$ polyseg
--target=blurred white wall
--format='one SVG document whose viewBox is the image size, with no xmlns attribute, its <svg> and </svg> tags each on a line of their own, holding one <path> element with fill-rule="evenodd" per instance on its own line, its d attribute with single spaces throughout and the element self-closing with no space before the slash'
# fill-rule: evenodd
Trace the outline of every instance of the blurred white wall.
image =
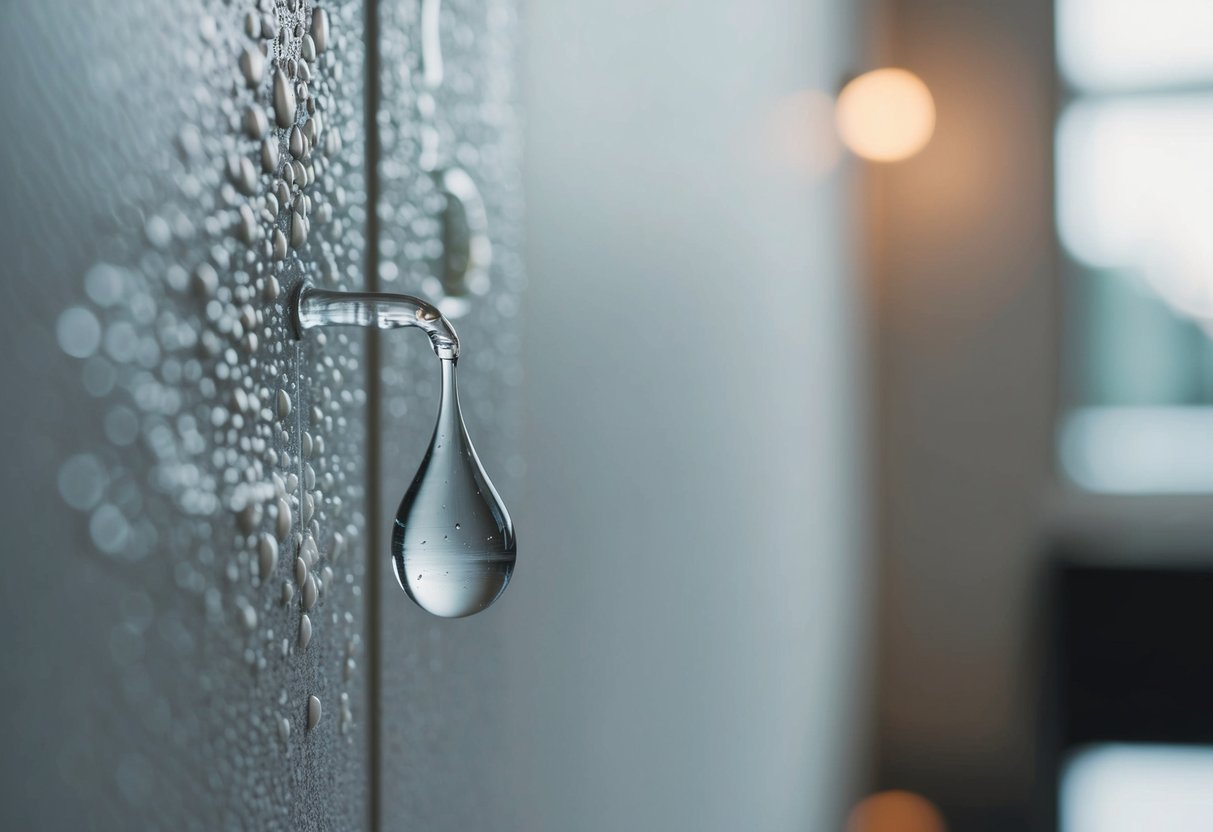
<svg viewBox="0 0 1213 832">
<path fill-rule="evenodd" d="M 510 778 L 515 784 L 518 829 L 820 830 L 839 828 L 861 761 L 866 627 L 861 318 L 846 169 L 808 175 L 817 162 L 830 166 L 828 109 L 808 118 L 771 118 L 782 96 L 810 88 L 830 94 L 852 63 L 852 6 L 825 0 L 648 1 L 640 0 L 536 0 L 527 7 L 529 291 L 527 308 L 528 492 L 517 513 L 521 553 L 515 580 L 502 602 L 511 689 L 505 692 L 513 740 Z M 772 131 L 804 130 L 802 146 L 822 157 L 788 165 L 786 140 Z"/>
</svg>

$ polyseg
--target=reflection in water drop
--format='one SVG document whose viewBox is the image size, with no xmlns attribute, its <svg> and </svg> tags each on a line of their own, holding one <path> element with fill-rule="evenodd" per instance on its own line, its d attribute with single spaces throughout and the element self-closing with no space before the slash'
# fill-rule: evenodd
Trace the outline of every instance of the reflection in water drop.
<svg viewBox="0 0 1213 832">
<path fill-rule="evenodd" d="M 394 527 L 392 550 L 397 576 L 403 588 L 419 606 L 437 616 L 455 618 L 474 614 L 493 603 L 509 582 L 515 563 L 516 541 L 510 516 L 482 467 L 465 429 L 459 407 L 454 360 L 443 359 L 438 423 L 425 458 L 401 504 Z"/>
</svg>

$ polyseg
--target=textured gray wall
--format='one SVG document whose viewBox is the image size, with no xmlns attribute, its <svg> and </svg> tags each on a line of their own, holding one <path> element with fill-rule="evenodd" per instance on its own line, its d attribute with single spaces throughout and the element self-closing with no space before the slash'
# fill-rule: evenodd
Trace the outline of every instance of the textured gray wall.
<svg viewBox="0 0 1213 832">
<path fill-rule="evenodd" d="M 2 616 L 14 660 L 5 674 L 3 827 L 10 828 L 359 828 L 374 824 L 440 829 L 490 827 L 504 805 L 489 776 L 500 758 L 496 619 L 441 623 L 417 611 L 396 584 L 387 559 L 387 526 L 432 431 L 438 371 L 425 340 L 408 332 L 383 339 L 373 374 L 363 334 L 332 331 L 293 343 L 283 321 L 283 299 L 304 275 L 324 286 L 437 293 L 444 200 L 420 162 L 418 1 L 364 3 L 217 1 L 201 3 L 16 3 L 0 8 L 4 107 L 12 126 L 2 161 L 4 285 L 16 313 L 3 335 L 13 357 L 3 374 L 19 405 L 5 409 L 0 424 L 11 448 L 3 508 L 11 563 Z M 467 354 L 461 365 L 465 414 L 486 465 L 509 502 L 519 478 L 520 141 L 513 67 L 517 24 L 512 1 L 443 3 L 440 30 L 448 69 L 432 115 L 443 165 L 459 164 L 483 193 L 495 253 L 488 294 L 473 298 L 458 323 Z M 368 102 L 379 102 L 373 142 L 365 135 Z M 321 718 L 308 727 L 312 696 Z M 276 68 L 292 81 L 275 88 Z"/>
<path fill-rule="evenodd" d="M 290 175 L 290 130 L 275 125 L 271 54 L 299 60 L 315 32 L 311 2 L 55 2 L 0 7 L 0 106 L 8 119 L 0 241 L 11 322 L 3 329 L 7 399 L 0 426 L 10 450 L 3 506 L 8 566 L 0 614 L 6 645 L 2 826 L 12 828 L 505 829 L 818 829 L 837 825 L 852 778 L 863 615 L 857 299 L 848 264 L 843 174 L 807 182 L 765 165 L 752 129 L 785 92 L 831 88 L 849 61 L 850 19 L 831 2 L 532 4 L 529 94 L 536 107 L 529 195 L 537 207 L 529 253 L 540 268 L 528 351 L 521 350 L 522 245 L 517 6 L 510 0 L 449 0 L 440 11 L 447 77 L 431 94 L 441 162 L 462 165 L 482 188 L 495 250 L 489 290 L 456 322 L 467 348 L 460 384 L 472 438 L 518 522 L 521 552 L 515 582 L 495 608 L 469 620 L 439 623 L 415 610 L 397 587 L 387 562 L 386 528 L 431 432 L 438 373 L 423 341 L 405 332 L 373 342 L 333 331 L 298 348 L 286 336 L 281 299 L 304 274 L 324 285 L 430 291 L 441 249 L 441 199 L 420 163 L 418 2 L 380 0 L 368 25 L 364 4 L 329 0 L 326 48 L 305 69 L 321 122 L 315 147 Z M 322 582 L 302 645 L 305 586 L 295 584 L 297 552 Z M 306 228 L 272 192 L 289 176 L 308 199 Z M 528 366 L 529 439 L 522 440 L 522 366 Z M 309 697 L 322 704 L 320 722 L 308 728 Z M 368 100 L 378 127 L 367 144 Z"/>
<path fill-rule="evenodd" d="M 361 286 L 365 245 L 362 4 L 327 2 L 328 33 L 322 44 L 309 3 L 154 2 L 7 2 L 0 11 L 0 71 L 6 120 L 0 236 L 7 301 L 5 387 L 12 392 L 0 423 L 9 452 L 3 502 L 7 568 L 0 624 L 6 636 L 2 827 L 13 829 L 351 828 L 365 825 L 370 810 L 365 595 L 365 406 L 362 338 L 338 333 L 299 347 L 289 340 L 281 308 L 285 293 L 305 274 L 331 286 Z M 314 149 L 293 159 L 287 130 L 276 127 L 272 87 L 276 56 L 295 65 L 296 112 L 282 106 L 283 121 L 303 127 L 312 109 Z M 291 239 L 292 202 L 306 198 L 307 232 Z M 307 581 L 296 583 L 297 552 L 307 564 Z M 321 705 L 320 720 L 309 728 L 310 698 Z M 275 254 L 275 233 L 289 243 Z"/>
</svg>

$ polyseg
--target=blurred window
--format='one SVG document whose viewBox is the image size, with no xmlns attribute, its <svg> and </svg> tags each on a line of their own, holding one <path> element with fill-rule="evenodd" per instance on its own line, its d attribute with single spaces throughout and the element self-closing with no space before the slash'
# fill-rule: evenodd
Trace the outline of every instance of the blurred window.
<svg viewBox="0 0 1213 832">
<path fill-rule="evenodd" d="M 1064 104 L 1056 129 L 1056 200 L 1058 229 L 1063 251 L 1067 301 L 1064 414 L 1059 435 L 1061 466 L 1070 479 L 1089 490 L 1120 493 L 1213 492 L 1213 4 L 1209 0 L 1057 0 L 1057 49 Z"/>
<path fill-rule="evenodd" d="M 1108 744 L 1087 748 L 1071 757 L 1064 769 L 1060 797 L 1060 832 L 1141 832 L 1145 830 L 1165 830 L 1169 832 L 1207 832 L 1213 828 L 1213 747 L 1192 746 Z"/>
</svg>

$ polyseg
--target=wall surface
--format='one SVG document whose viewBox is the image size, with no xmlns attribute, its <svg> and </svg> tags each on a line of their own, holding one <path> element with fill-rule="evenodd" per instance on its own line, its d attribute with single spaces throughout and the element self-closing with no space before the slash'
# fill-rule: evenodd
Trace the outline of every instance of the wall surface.
<svg viewBox="0 0 1213 832">
<path fill-rule="evenodd" d="M 365 396 L 341 380 L 364 375 L 362 338 L 340 333 L 300 346 L 288 337 L 282 300 L 304 274 L 330 286 L 359 287 L 364 282 L 362 8 L 358 3 L 328 3 L 318 19 L 308 3 L 255 4 L 247 3 L 5 3 L 0 29 L 4 111 L 11 129 L 3 157 L 3 283 L 13 316 L 5 331 L 5 388 L 17 392 L 1 418 L 9 469 L 3 506 L 8 568 L 2 605 L 10 665 L 5 674 L 4 828 L 130 828 L 131 822 L 167 828 L 328 828 L 364 825 L 368 813 L 367 688 L 359 668 L 365 659 Z"/>
<path fill-rule="evenodd" d="M 821 829 L 837 827 L 858 767 L 864 603 L 861 332 L 842 167 L 793 165 L 770 144 L 791 94 L 830 92 L 850 61 L 851 21 L 835 2 L 533 3 L 521 18 L 514 0 L 343 0 L 29 2 L 0 6 L 0 109 L 7 117 L 0 224 L 1 275 L 9 310 L 0 433 L 9 447 L 2 513 L 7 564 L 0 614 L 7 645 L 0 824 L 5 829 Z M 521 556 L 513 585 L 493 610 L 465 621 L 435 621 L 405 600 L 387 563 L 387 526 L 432 431 L 437 373 L 423 338 L 328 331 L 299 344 L 289 337 L 284 300 L 304 276 L 324 286 L 437 293 L 446 235 L 436 174 L 457 165 L 480 187 L 493 265 L 460 314 L 462 398 L 470 432 L 518 524 Z M 529 39 L 525 93 L 533 109 L 528 197 L 535 209 L 526 251 L 539 276 L 528 304 L 529 345 L 522 349 L 522 90 L 514 66 L 523 29 Z M 424 9 L 435 9 L 446 72 L 437 83 L 424 58 Z"/>
<path fill-rule="evenodd" d="M 860 316 L 845 198 L 846 169 L 823 172 L 837 158 L 789 160 L 772 149 L 784 138 L 800 153 L 830 120 L 828 104 L 786 124 L 778 116 L 790 95 L 813 89 L 819 102 L 851 67 L 851 20 L 842 4 L 819 2 L 536 2 L 527 7 L 528 123 L 527 495 L 520 522 L 525 550 L 504 608 L 515 755 L 511 766 L 526 829 L 822 830 L 840 827 L 861 752 L 863 593 Z"/>
<path fill-rule="evenodd" d="M 497 802 L 466 799 L 498 754 L 486 689 L 499 670 L 486 623 L 445 626 L 412 609 L 388 568 L 386 526 L 432 431 L 437 367 L 422 337 L 395 336 L 376 346 L 356 332 L 329 331 L 297 344 L 289 335 L 283 302 L 304 276 L 323 286 L 435 292 L 425 280 L 442 268 L 444 198 L 417 157 L 418 2 L 215 2 L 11 3 L 0 9 L 0 93 L 10 129 L 1 159 L 6 190 L 0 211 L 4 290 L 15 315 L 4 329 L 5 385 L 15 403 L 0 418 L 9 453 L 3 505 L 8 569 L 1 616 L 11 658 L 5 676 L 3 828 L 348 829 L 409 823 L 427 829 L 486 827 Z M 511 81 L 516 42 L 512 3 L 451 2 L 440 9 L 449 78 L 436 94 L 443 155 L 473 174 L 483 195 L 496 252 L 489 293 L 472 299 L 462 319 L 465 413 L 506 498 L 519 470 L 517 387 L 520 146 Z"/>
</svg>

